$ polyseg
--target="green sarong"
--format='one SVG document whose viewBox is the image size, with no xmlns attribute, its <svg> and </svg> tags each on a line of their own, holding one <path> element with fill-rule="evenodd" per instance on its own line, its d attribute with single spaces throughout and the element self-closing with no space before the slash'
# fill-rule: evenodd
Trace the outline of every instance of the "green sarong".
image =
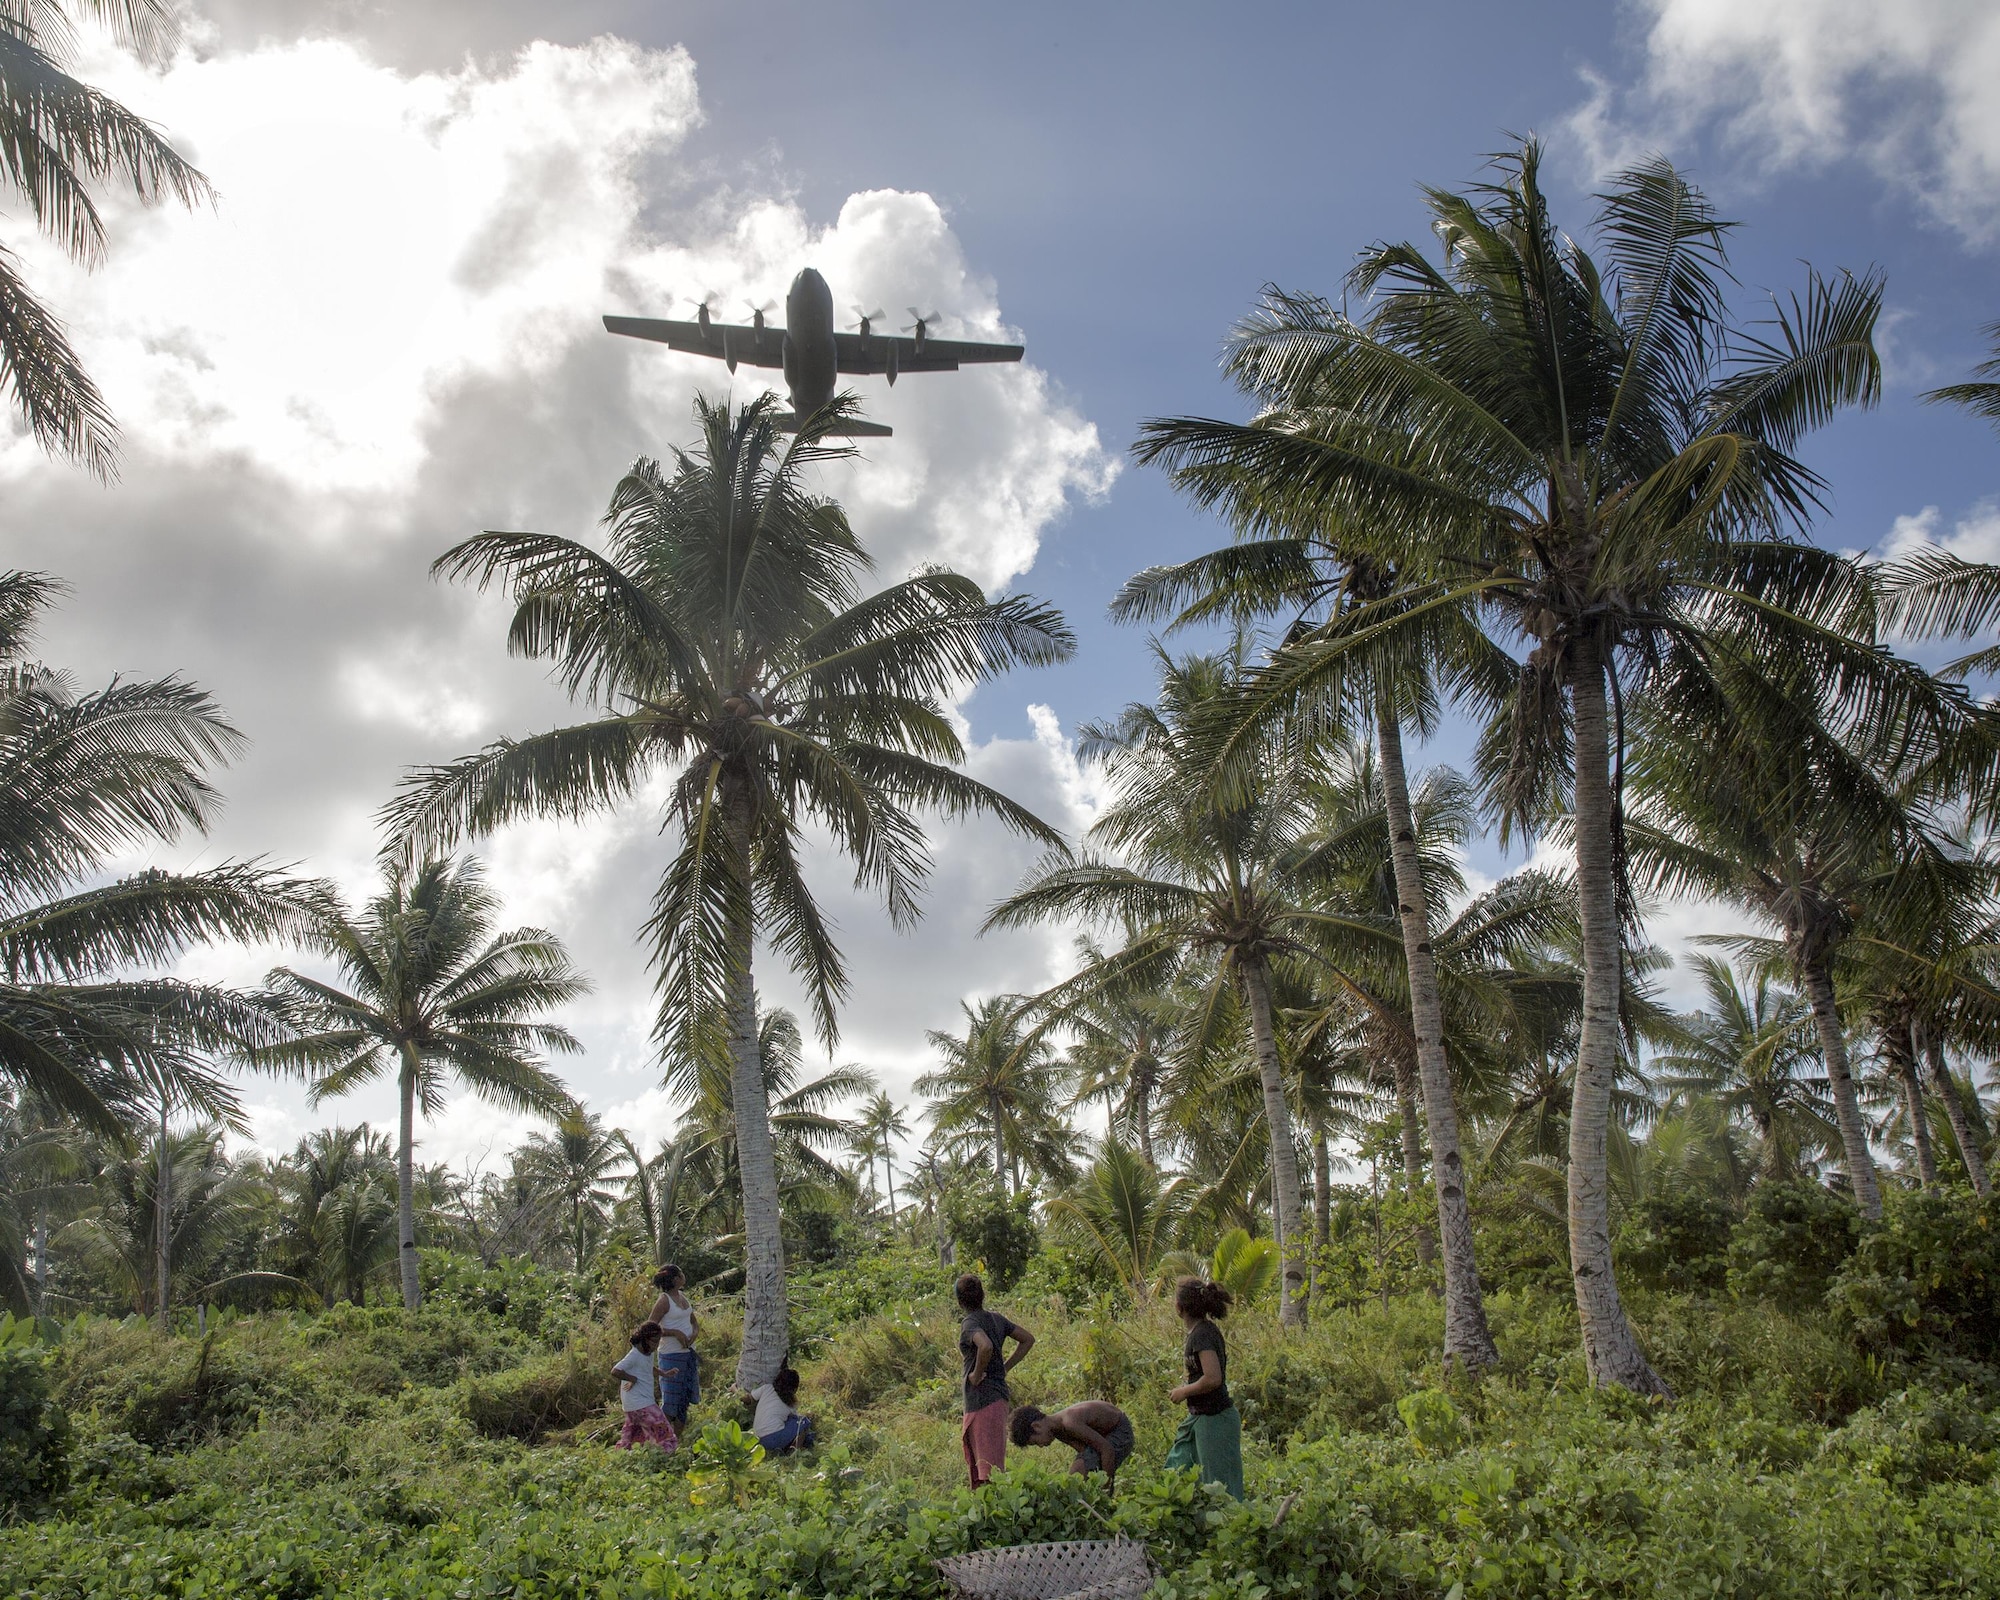
<svg viewBox="0 0 2000 1600">
<path fill-rule="evenodd" d="M 1240 1414 L 1234 1405 L 1215 1415 L 1189 1414 L 1180 1425 L 1164 1464 L 1169 1468 L 1198 1467 L 1203 1481 L 1221 1484 L 1235 1500 L 1244 1499 L 1242 1468 Z"/>
</svg>

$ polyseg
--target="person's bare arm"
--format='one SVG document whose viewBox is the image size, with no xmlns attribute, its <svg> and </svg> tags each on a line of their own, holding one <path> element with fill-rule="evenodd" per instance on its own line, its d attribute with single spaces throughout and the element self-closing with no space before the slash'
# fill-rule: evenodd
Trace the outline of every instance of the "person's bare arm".
<svg viewBox="0 0 2000 1600">
<path fill-rule="evenodd" d="M 1221 1363 L 1215 1351 L 1205 1349 L 1197 1353 L 1203 1374 L 1200 1379 L 1180 1385 L 1170 1391 L 1169 1399 L 1179 1402 L 1215 1391 L 1222 1386 L 1223 1381 Z"/>
<path fill-rule="evenodd" d="M 1058 1426 L 1067 1441 L 1080 1450 L 1089 1449 L 1096 1453 L 1098 1469 L 1109 1473 L 1114 1471 L 1113 1452 L 1108 1439 L 1093 1428 L 1066 1412 Z M 1080 1457 L 1072 1463 L 1072 1473 L 1082 1473 L 1089 1470 Z"/>
<path fill-rule="evenodd" d="M 994 1343 L 984 1332 L 976 1330 L 970 1335 L 976 1351 L 972 1369 L 966 1380 L 969 1387 L 975 1388 L 983 1381 L 995 1351 Z M 1006 1370 L 1004 1361 L 1002 1371 Z"/>
<path fill-rule="evenodd" d="M 1011 1371 L 1034 1345 L 1035 1337 L 1031 1332 L 1017 1325 L 1011 1325 L 1011 1336 L 1015 1342 L 1014 1351 L 1003 1361 L 1003 1372 Z"/>
</svg>

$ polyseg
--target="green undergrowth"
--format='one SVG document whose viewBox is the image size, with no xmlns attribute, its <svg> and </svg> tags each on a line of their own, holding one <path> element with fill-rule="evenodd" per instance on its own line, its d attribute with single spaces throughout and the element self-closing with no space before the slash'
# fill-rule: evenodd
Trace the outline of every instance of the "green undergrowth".
<svg viewBox="0 0 2000 1600">
<path fill-rule="evenodd" d="M 1133 1415 L 1140 1447 L 1117 1487 L 1067 1476 L 1062 1452 L 1014 1453 L 1012 1470 L 978 1493 L 962 1486 L 953 1319 L 934 1257 L 887 1251 L 856 1269 L 836 1316 L 811 1298 L 829 1273 L 799 1280 L 806 1406 L 821 1418 L 823 1449 L 741 1472 L 722 1496 L 691 1456 L 619 1451 L 610 1365 L 648 1294 L 640 1284 L 580 1301 L 567 1324 L 473 1303 L 239 1318 L 202 1339 L 98 1321 L 24 1357 L 64 1413 L 62 1470 L 42 1473 L 0 1532 L 0 1570 L 21 1597 L 428 1596 L 941 1597 L 937 1557 L 1007 1543 L 1127 1532 L 1145 1539 L 1165 1573 L 1155 1600 L 1485 1596 L 2000 1596 L 2000 1377 L 1963 1348 L 1888 1342 L 1864 1319 L 1716 1294 L 1635 1293 L 1634 1322 L 1680 1399 L 1668 1406 L 1585 1387 L 1571 1305 L 1553 1292 L 1499 1292 L 1489 1302 L 1504 1368 L 1479 1382 L 1440 1379 L 1441 1309 L 1423 1294 L 1323 1315 L 1304 1331 L 1281 1335 L 1264 1306 L 1230 1320 L 1231 1384 L 1244 1415 L 1251 1500 L 1241 1507 L 1160 1466 L 1177 1419 L 1178 1325 L 1163 1305 L 1068 1300 L 1028 1281 L 996 1303 L 1039 1335 L 1015 1379 L 1016 1397 L 1047 1405 L 1097 1393 Z M 727 1389 L 736 1313 L 710 1303 L 707 1391 L 693 1428 L 744 1418 Z"/>
</svg>

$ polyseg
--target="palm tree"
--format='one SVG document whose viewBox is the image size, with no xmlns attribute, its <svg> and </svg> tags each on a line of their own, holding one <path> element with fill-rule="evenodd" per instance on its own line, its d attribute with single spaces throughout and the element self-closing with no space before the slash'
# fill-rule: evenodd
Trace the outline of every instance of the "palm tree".
<svg viewBox="0 0 2000 1600">
<path fill-rule="evenodd" d="M 393 1265 L 396 1256 L 394 1162 L 388 1139 L 365 1124 L 355 1127 L 318 1128 L 304 1136 L 271 1176 L 283 1197 L 283 1220 L 277 1264 L 285 1273 L 317 1289 L 323 1307 L 331 1308 L 343 1295 L 355 1305 L 363 1302 L 366 1281 L 378 1267 Z"/>
<path fill-rule="evenodd" d="M 932 1100 L 928 1113 L 941 1154 L 969 1153 L 982 1147 L 1000 1192 L 1018 1192 L 1023 1168 L 1048 1177 L 1066 1177 L 1073 1171 L 1077 1137 L 1061 1114 L 1071 1097 L 1071 1072 L 1042 1031 L 1024 1028 L 1023 1002 L 1016 996 L 997 996 L 972 1004 L 960 1002 L 965 1024 L 962 1035 L 932 1029 L 926 1036 L 943 1065 L 917 1079 L 914 1089 Z"/>
<path fill-rule="evenodd" d="M 32 1100 L 17 1100 L 0 1087 L 0 1305 L 20 1315 L 46 1316 L 50 1279 L 49 1242 L 51 1230 L 86 1203 L 92 1193 L 87 1143 L 67 1122 Z"/>
<path fill-rule="evenodd" d="M 69 74 L 78 45 L 70 12 L 81 12 L 110 27 L 116 39 L 155 64 L 169 60 L 180 39 L 179 13 L 171 0 L 87 0 L 68 8 L 58 0 L 7 0 L 0 13 L 0 170 L 43 232 L 86 267 L 96 265 L 106 252 L 106 231 L 91 190 L 106 181 L 125 186 L 146 205 L 170 198 L 190 207 L 212 195 L 205 177 L 176 153 L 152 124 Z M 0 372 L 28 429 L 44 447 L 83 463 L 96 477 L 109 478 L 115 471 L 116 431 L 108 406 L 69 342 L 60 320 L 33 294 L 8 253 L 0 256 Z"/>
<path fill-rule="evenodd" d="M 1776 1181 L 1796 1177 L 1804 1159 L 1839 1145 L 1839 1131 L 1831 1116 L 1824 1074 L 1815 1074 L 1815 1032 L 1812 1011 L 1801 995 L 1777 985 L 1768 971 L 1758 966 L 1743 983 L 1729 963 L 1711 955 L 1697 955 L 1692 962 L 1701 978 L 1707 1003 L 1703 1010 L 1684 1020 L 1685 1043 L 1653 1054 L 1648 1066 L 1661 1087 L 1677 1098 L 1691 1094 L 1712 1098 L 1732 1117 L 1748 1123 L 1757 1135 L 1765 1177 Z"/>
<path fill-rule="evenodd" d="M 851 1151 L 867 1161 L 871 1190 L 873 1186 L 875 1160 L 879 1159 L 883 1164 L 887 1199 L 892 1219 L 895 1214 L 893 1160 L 897 1140 L 909 1138 L 911 1131 L 903 1115 L 886 1091 L 878 1090 L 864 1104 L 854 1120 L 855 1136 Z"/>
<path fill-rule="evenodd" d="M 552 1133 L 531 1132 L 520 1153 L 520 1169 L 555 1194 L 567 1212 L 572 1271 L 582 1274 L 594 1240 L 601 1236 L 610 1220 L 610 1208 L 617 1197 L 610 1186 L 629 1176 L 617 1170 L 627 1162 L 629 1142 L 617 1130 L 606 1130 L 599 1116 L 573 1103 L 559 1114 Z"/>
<path fill-rule="evenodd" d="M 243 1194 L 223 1148 L 220 1127 L 210 1124 L 173 1134 L 157 1145 L 133 1147 L 124 1141 L 99 1143 L 96 1203 L 89 1213 L 63 1230 L 61 1238 L 84 1248 L 134 1311 L 164 1317 L 176 1283 L 213 1289 L 208 1277 L 230 1234 Z"/>
<path fill-rule="evenodd" d="M 118 855 L 204 830 L 219 800 L 205 773 L 243 743 L 206 694 L 181 680 L 115 682 L 99 692 L 79 692 L 66 675 L 36 663 L 27 654 L 34 623 L 60 589 L 41 574 L 0 574 L 0 1076 L 59 1116 L 117 1138 L 166 1099 L 205 1118 L 234 1117 L 236 1098 L 211 1056 L 277 1037 L 270 1014 L 227 988 L 145 975 L 201 944 L 222 939 L 252 943 L 285 935 L 313 915 L 316 890 L 251 863 L 230 863 L 188 874 L 151 869 L 106 883 L 105 866 Z"/>
<path fill-rule="evenodd" d="M 487 532 L 448 551 L 433 570 L 508 587 L 517 605 L 510 647 L 551 661 L 570 694 L 604 708 L 604 716 L 414 774 L 393 815 L 402 838 L 442 842 L 526 816 L 577 817 L 622 801 L 662 767 L 676 774 L 668 818 L 679 824 L 680 849 L 664 872 L 647 927 L 661 996 L 657 1035 L 670 1056 L 728 1062 L 740 1141 L 748 1249 L 745 1332 L 737 1378 L 751 1388 L 779 1369 L 789 1344 L 778 1189 L 758 1054 L 753 956 L 759 935 L 803 977 L 819 1031 L 831 1047 L 847 969 L 801 868 L 802 828 L 815 823 L 883 895 L 895 926 L 912 925 L 928 863 L 917 813 L 988 814 L 1051 844 L 1056 835 L 1027 811 L 957 769 L 965 754 L 944 702 L 959 686 L 1009 667 L 1066 659 L 1074 641 L 1056 613 L 1020 596 L 990 602 L 971 580 L 933 568 L 862 598 L 869 560 L 838 505 L 806 491 L 806 473 L 843 452 L 823 443 L 854 412 L 851 399 L 836 399 L 781 449 L 772 397 L 735 411 L 697 400 L 698 445 L 663 466 L 641 460 L 617 487 L 608 514 L 609 552 L 555 536 Z"/>
<path fill-rule="evenodd" d="M 1127 859 L 1048 857 L 988 916 L 988 927 L 1064 919 L 1122 922 L 1145 931 L 1086 978 L 1093 983 L 1148 969 L 1183 953 L 1203 952 L 1216 960 L 1217 979 L 1241 990 L 1249 1025 L 1268 1135 L 1275 1234 L 1285 1261 L 1280 1288 L 1280 1322 L 1293 1326 L 1302 1320 L 1304 1288 L 1302 1190 L 1272 993 L 1272 962 L 1280 953 L 1301 951 L 1307 932 L 1337 929 L 1379 939 L 1394 937 L 1386 928 L 1305 903 L 1296 869 L 1300 843 L 1312 825 L 1320 764 L 1306 759 L 1275 763 L 1237 796 L 1217 797 L 1210 782 L 1212 729 L 1238 689 L 1244 641 L 1233 656 L 1159 657 L 1162 685 L 1158 706 L 1129 705 L 1116 724 L 1080 729 L 1079 752 L 1106 762 L 1117 796 L 1092 826 L 1091 841 Z"/>
<path fill-rule="evenodd" d="M 1288 708 L 1357 677 L 1407 683 L 1395 663 L 1435 659 L 1434 641 L 1474 609 L 1494 636 L 1528 646 L 1482 742 L 1482 765 L 1506 828 L 1539 826 L 1566 803 L 1573 814 L 1585 981 L 1567 1176 L 1571 1263 L 1590 1378 L 1652 1393 L 1663 1388 L 1633 1337 L 1613 1278 L 1606 1169 L 1610 1097 L 1620 1062 L 1623 982 L 1620 799 L 1623 706 L 1632 693 L 1671 686 L 1696 694 L 1716 658 L 1797 661 L 1844 692 L 1856 720 L 1906 724 L 1923 675 L 1872 650 L 1868 585 L 1852 564 L 1782 536 L 1814 507 L 1819 481 L 1793 454 L 1799 440 L 1839 407 L 1875 400 L 1881 373 L 1871 338 L 1882 296 L 1878 278 L 1810 278 L 1804 295 L 1777 306 L 1769 335 L 1732 324 L 1725 300 L 1727 227 L 1675 168 L 1656 159 L 1619 175 L 1600 202 L 1601 265 L 1554 225 L 1539 181 L 1540 147 L 1531 141 L 1499 162 L 1499 178 L 1467 195 L 1427 190 L 1443 266 L 1410 243 L 1371 248 L 1349 282 L 1373 307 L 1357 322 L 1320 301 L 1274 294 L 1238 342 L 1237 359 L 1259 382 L 1311 395 L 1309 412 L 1258 431 L 1189 419 L 1150 426 L 1149 452 L 1180 468 L 1212 458 L 1292 485 L 1349 553 L 1399 575 L 1395 594 L 1348 609 L 1269 674 L 1262 698 Z"/>
<path fill-rule="evenodd" d="M 1957 404 L 2000 427 L 2000 320 L 1985 326 L 1982 331 L 1993 346 L 1994 355 L 1974 369 L 1980 379 L 1929 391 L 1920 397 L 1927 402 Z"/>
<path fill-rule="evenodd" d="M 427 860 L 412 870 L 393 863 L 385 868 L 383 887 L 356 915 L 332 902 L 312 932 L 312 944 L 333 963 L 345 988 L 281 966 L 266 978 L 271 1002 L 293 1025 L 297 1035 L 256 1053 L 265 1066 L 307 1074 L 314 1105 L 394 1072 L 400 1108 L 397 1160 L 399 1274 L 405 1308 L 414 1311 L 420 1302 L 412 1168 L 417 1110 L 436 1117 L 452 1079 L 495 1103 L 544 1114 L 558 1113 L 570 1104 L 565 1090 L 543 1065 L 545 1052 L 574 1053 L 581 1048 L 568 1030 L 539 1018 L 589 990 L 555 936 L 531 927 L 494 935 L 497 904 L 475 861 Z"/>
<path fill-rule="evenodd" d="M 1079 1185 L 1050 1201 L 1050 1215 L 1079 1236 L 1111 1275 L 1136 1301 L 1148 1299 L 1186 1211 L 1187 1195 L 1184 1181 L 1168 1182 L 1152 1164 L 1119 1144 L 1107 1142 Z"/>
<path fill-rule="evenodd" d="M 878 1090 L 872 1074 L 851 1064 L 803 1081 L 803 1037 L 795 1016 L 781 1007 L 760 1012 L 757 1040 L 766 1119 L 778 1184 L 782 1221 L 788 1201 L 794 1210 L 847 1186 L 846 1176 L 824 1153 L 851 1142 L 855 1125 L 833 1113 L 838 1104 Z M 681 1104 L 681 1123 L 672 1148 L 701 1199 L 700 1212 L 722 1217 L 731 1231 L 745 1228 L 742 1143 L 736 1118 L 732 1074 L 726 1062 L 678 1059 L 669 1063 L 666 1082 Z"/>
</svg>

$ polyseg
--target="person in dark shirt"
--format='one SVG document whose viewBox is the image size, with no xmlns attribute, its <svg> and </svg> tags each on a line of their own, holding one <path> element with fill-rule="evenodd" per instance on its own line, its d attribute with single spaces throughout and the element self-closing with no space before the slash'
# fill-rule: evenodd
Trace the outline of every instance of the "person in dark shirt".
<svg viewBox="0 0 2000 1600">
<path fill-rule="evenodd" d="M 1237 1500 L 1243 1499 L 1240 1415 L 1228 1392 L 1226 1343 L 1216 1321 L 1226 1316 L 1234 1300 L 1229 1291 L 1213 1283 L 1187 1277 L 1178 1286 L 1175 1303 L 1187 1331 L 1183 1351 L 1187 1381 L 1171 1390 L 1169 1399 L 1187 1404 L 1187 1412 L 1164 1464 L 1170 1468 L 1198 1467 L 1204 1481 L 1220 1484 Z"/>
<path fill-rule="evenodd" d="M 963 1397 L 962 1446 L 971 1484 L 978 1488 L 1004 1463 L 1008 1412 L 1012 1401 L 1005 1377 L 1034 1344 L 1034 1335 L 999 1313 L 986 1309 L 983 1282 L 969 1272 L 957 1278 L 954 1294 L 964 1315 L 959 1343 L 963 1362 Z M 1010 1338 L 1016 1344 L 1011 1356 L 1003 1348 Z"/>
<path fill-rule="evenodd" d="M 1115 1473 L 1136 1447 L 1132 1422 L 1120 1408 L 1105 1401 L 1086 1400 L 1047 1415 L 1034 1405 L 1024 1405 L 1014 1410 L 1009 1423 L 1009 1439 L 1017 1447 L 1047 1446 L 1061 1441 L 1076 1450 L 1071 1471 L 1078 1474 L 1103 1471 L 1115 1484 Z"/>
</svg>

